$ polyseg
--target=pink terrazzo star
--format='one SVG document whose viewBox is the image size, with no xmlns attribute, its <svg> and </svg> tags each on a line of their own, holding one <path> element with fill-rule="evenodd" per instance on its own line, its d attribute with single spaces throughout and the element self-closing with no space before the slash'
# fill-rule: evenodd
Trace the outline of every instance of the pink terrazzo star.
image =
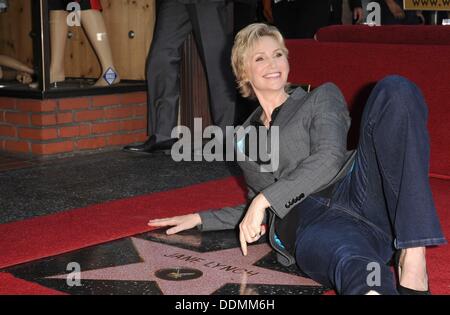
<svg viewBox="0 0 450 315">
<path fill-rule="evenodd" d="M 200 253 L 168 245 L 136 238 L 131 239 L 143 262 L 122 266 L 113 267 L 81 272 L 81 282 L 88 279 L 93 280 L 118 280 L 141 281 L 156 281 L 163 294 L 172 295 L 205 295 L 213 293 L 227 283 L 237 283 L 244 287 L 248 284 L 321 286 L 312 280 L 299 276 L 255 266 L 253 264 L 268 254 L 271 250 L 270 246 L 266 244 L 254 245 L 249 247 L 248 256 L 243 256 L 239 248 Z M 154 275 L 158 271 L 169 268 L 178 269 L 193 269 L 201 271 L 203 275 L 199 278 L 181 281 L 164 280 Z M 66 279 L 66 275 L 59 275 L 48 278 Z"/>
</svg>

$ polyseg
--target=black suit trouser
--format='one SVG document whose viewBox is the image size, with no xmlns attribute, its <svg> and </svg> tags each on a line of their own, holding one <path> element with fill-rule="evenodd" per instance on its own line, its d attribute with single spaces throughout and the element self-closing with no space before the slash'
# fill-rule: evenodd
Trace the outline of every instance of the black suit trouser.
<svg viewBox="0 0 450 315">
<path fill-rule="evenodd" d="M 192 31 L 206 72 L 209 91 L 211 116 L 214 124 L 224 129 L 228 125 L 233 125 L 235 113 L 235 97 L 236 91 L 230 63 L 232 36 L 232 25 L 228 18 L 230 8 L 224 1 L 194 4 L 183 4 L 175 0 L 165 0 L 160 3 L 154 35 L 147 63 L 149 133 L 156 136 L 157 141 L 163 141 L 170 138 L 172 129 L 177 126 L 177 120 L 180 95 L 180 71 L 181 47 L 188 36 Z"/>
</svg>

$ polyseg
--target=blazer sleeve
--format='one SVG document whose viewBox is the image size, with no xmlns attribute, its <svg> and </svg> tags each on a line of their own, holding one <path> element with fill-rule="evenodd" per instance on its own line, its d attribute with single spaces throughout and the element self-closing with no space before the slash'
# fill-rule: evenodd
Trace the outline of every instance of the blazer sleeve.
<svg viewBox="0 0 450 315">
<path fill-rule="evenodd" d="M 242 219 L 244 215 L 247 208 L 248 202 L 234 207 L 225 207 L 220 209 L 204 211 L 205 212 L 199 212 L 202 222 L 203 223 L 197 228 L 202 231 L 211 231 L 220 230 L 235 229 Z M 251 188 L 248 188 L 248 193 L 247 197 L 249 202 L 254 198 L 255 194 Z"/>
<path fill-rule="evenodd" d="M 273 210 L 278 217 L 282 218 L 294 207 L 309 195 L 325 188 L 327 185 L 338 173 L 345 161 L 347 151 L 346 147 L 347 143 L 347 135 L 350 124 L 350 119 L 344 98 L 337 86 L 331 83 L 327 83 L 318 88 L 313 92 L 315 97 L 312 101 L 311 112 L 311 121 L 309 130 L 310 144 L 310 155 L 298 164 L 298 165 L 293 171 L 286 175 L 281 177 L 275 182 L 263 190 L 262 192 L 271 205 L 271 210 Z"/>
</svg>

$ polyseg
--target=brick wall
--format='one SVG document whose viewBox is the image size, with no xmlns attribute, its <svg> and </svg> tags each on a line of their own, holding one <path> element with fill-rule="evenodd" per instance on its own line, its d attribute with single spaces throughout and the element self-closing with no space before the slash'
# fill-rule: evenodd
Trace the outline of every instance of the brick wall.
<svg viewBox="0 0 450 315">
<path fill-rule="evenodd" d="M 54 100 L 38 100 L 7 98 L 0 98 L 0 150 L 5 152 L 22 154 L 39 157 L 67 154 L 73 154 L 107 148 L 121 147 L 127 144 L 144 141 L 147 137 L 147 116 L 146 95 L 145 91 L 133 93 L 58 99 Z"/>
</svg>

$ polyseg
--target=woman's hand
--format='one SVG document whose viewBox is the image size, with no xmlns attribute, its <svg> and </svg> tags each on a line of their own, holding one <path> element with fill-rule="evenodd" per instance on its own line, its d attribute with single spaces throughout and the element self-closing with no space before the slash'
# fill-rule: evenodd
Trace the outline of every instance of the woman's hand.
<svg viewBox="0 0 450 315">
<path fill-rule="evenodd" d="M 253 200 L 244 218 L 239 226 L 240 230 L 239 239 L 240 237 L 241 248 L 244 256 L 247 256 L 247 243 L 252 243 L 257 241 L 261 236 L 265 234 L 265 228 L 262 224 L 264 217 L 266 208 L 271 206 L 263 194 L 258 194 Z"/>
<path fill-rule="evenodd" d="M 148 223 L 149 226 L 156 227 L 174 226 L 166 231 L 166 234 L 169 235 L 175 234 L 181 231 L 194 228 L 195 227 L 202 224 L 201 216 L 197 213 L 193 214 L 172 217 L 170 218 L 166 218 L 150 220 Z"/>
</svg>

